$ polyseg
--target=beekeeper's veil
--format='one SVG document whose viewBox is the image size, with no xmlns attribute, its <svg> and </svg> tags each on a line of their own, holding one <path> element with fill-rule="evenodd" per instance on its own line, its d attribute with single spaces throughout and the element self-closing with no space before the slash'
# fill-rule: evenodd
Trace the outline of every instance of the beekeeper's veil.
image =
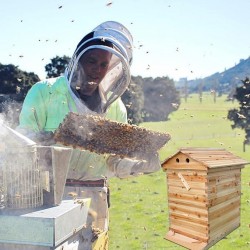
<svg viewBox="0 0 250 250">
<path fill-rule="evenodd" d="M 133 41 L 130 32 L 120 23 L 112 21 L 108 21 L 101 24 L 83 38 L 79 43 L 65 72 L 71 94 L 75 102 L 79 113 L 92 113 L 78 96 L 76 89 L 80 87 L 84 77 L 84 71 L 79 61 L 82 55 L 88 51 L 96 48 L 108 51 L 112 53 L 112 56 L 107 73 L 99 85 L 99 92 L 101 99 L 100 105 L 94 111 L 98 113 L 105 113 L 110 104 L 123 94 L 130 82 L 130 66 L 132 62 L 132 51 Z"/>
</svg>

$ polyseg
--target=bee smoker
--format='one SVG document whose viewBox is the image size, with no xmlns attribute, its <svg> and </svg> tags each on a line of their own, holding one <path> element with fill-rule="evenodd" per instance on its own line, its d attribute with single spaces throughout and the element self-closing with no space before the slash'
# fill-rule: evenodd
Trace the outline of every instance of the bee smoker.
<svg viewBox="0 0 250 250">
<path fill-rule="evenodd" d="M 37 152 L 36 144 L 32 141 L 25 137 L 17 134 L 14 131 L 7 127 L 4 127 L 4 132 L 10 136 L 3 138 L 5 143 L 1 142 L 1 157 L 0 180 L 0 192 L 1 201 L 0 205 L 1 209 L 24 209 L 35 208 L 43 205 L 43 201 L 42 191 L 40 177 L 40 172 L 38 167 Z"/>
<path fill-rule="evenodd" d="M 90 202 L 90 199 L 77 200 L 62 200 L 72 150 L 66 147 L 50 146 L 39 146 L 31 140 L 10 128 L 0 123 L 0 226 L 0 249 L 3 250 L 54 250 L 62 249 L 66 250 L 81 249 L 86 248 L 76 248 L 76 242 L 81 242 L 77 240 L 82 234 L 81 230 L 85 229 Z"/>
</svg>

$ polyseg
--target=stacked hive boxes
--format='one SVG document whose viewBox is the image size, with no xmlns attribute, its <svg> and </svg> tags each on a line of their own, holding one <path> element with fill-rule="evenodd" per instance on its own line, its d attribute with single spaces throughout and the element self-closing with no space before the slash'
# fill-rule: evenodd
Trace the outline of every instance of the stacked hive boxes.
<svg viewBox="0 0 250 250">
<path fill-rule="evenodd" d="M 167 174 L 168 203 L 169 209 L 169 231 L 166 236 L 167 239 L 190 249 L 207 249 L 235 229 L 240 226 L 240 207 L 241 185 L 241 170 L 247 162 L 242 159 L 223 149 L 197 148 L 182 148 L 175 155 L 165 160 L 162 164 L 163 169 Z"/>
</svg>

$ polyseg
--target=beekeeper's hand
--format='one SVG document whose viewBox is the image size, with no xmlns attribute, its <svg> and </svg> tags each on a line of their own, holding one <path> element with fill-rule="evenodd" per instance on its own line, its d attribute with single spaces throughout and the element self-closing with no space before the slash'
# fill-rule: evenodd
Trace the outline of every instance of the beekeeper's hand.
<svg viewBox="0 0 250 250">
<path fill-rule="evenodd" d="M 16 131 L 22 134 L 33 141 L 40 145 L 49 146 L 57 143 L 55 141 L 54 138 L 54 133 L 50 131 L 45 131 L 35 132 L 30 130 L 19 128 L 17 128 Z"/>
<path fill-rule="evenodd" d="M 152 154 L 148 156 L 145 156 L 143 160 L 132 159 L 128 158 L 121 158 L 118 156 L 109 156 L 107 160 L 107 164 L 110 172 L 112 172 L 114 176 L 121 178 L 126 178 L 139 175 L 152 173 L 158 171 L 161 167 L 161 166 L 158 154 L 156 153 L 157 154 Z"/>
<path fill-rule="evenodd" d="M 29 134 L 29 138 L 39 144 L 45 146 L 49 146 L 57 143 L 55 142 L 54 137 L 54 133 L 50 131 L 42 131 L 40 132 Z"/>
</svg>

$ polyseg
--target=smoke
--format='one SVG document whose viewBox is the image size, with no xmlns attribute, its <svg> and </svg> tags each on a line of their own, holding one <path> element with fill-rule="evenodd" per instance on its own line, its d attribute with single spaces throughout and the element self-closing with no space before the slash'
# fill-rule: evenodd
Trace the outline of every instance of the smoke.
<svg viewBox="0 0 250 250">
<path fill-rule="evenodd" d="M 0 103 L 0 117 L 1 123 L 3 122 L 8 126 L 12 128 L 14 128 L 18 125 L 19 121 L 19 117 L 22 105 L 22 103 L 11 99 L 10 98 L 6 98 L 3 102 Z"/>
<path fill-rule="evenodd" d="M 5 114 L 1 113 L 0 114 L 0 152 L 1 150 L 2 147 L 1 147 L 4 142 L 5 144 L 5 138 L 7 134 L 7 131 L 5 125 L 8 126 L 9 126 L 9 124 L 6 120 L 6 118 Z"/>
</svg>

